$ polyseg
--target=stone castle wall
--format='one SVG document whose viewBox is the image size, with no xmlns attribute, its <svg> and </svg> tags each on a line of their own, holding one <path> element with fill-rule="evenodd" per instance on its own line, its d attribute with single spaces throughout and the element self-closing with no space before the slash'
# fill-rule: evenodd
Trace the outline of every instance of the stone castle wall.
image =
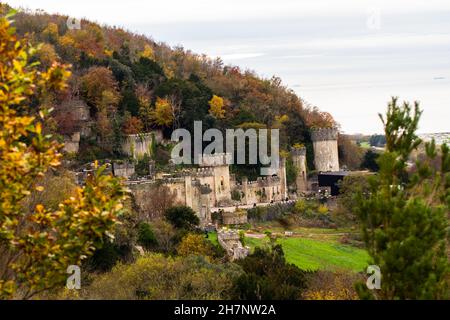
<svg viewBox="0 0 450 320">
<path fill-rule="evenodd" d="M 131 177 L 135 174 L 135 165 L 132 163 L 126 162 L 122 163 L 114 162 L 112 166 L 113 173 L 115 176 L 127 178 L 127 179 Z"/>
<path fill-rule="evenodd" d="M 281 201 L 285 199 L 285 196 L 282 184 L 280 178 L 276 176 L 272 177 L 271 176 L 267 177 L 261 177 L 254 181 L 248 181 L 247 178 L 243 178 L 241 184 L 234 184 L 232 191 L 241 193 L 241 204 L 247 205 L 251 205 L 255 203 L 261 203 L 275 201 Z"/>
<path fill-rule="evenodd" d="M 124 140 L 122 143 L 122 152 L 127 155 L 136 159 L 141 159 L 146 154 L 151 155 L 151 149 L 153 138 L 154 136 L 157 143 L 161 143 L 163 139 L 162 131 L 158 130 L 153 132 L 138 134 L 129 135 L 125 136 Z"/>
</svg>

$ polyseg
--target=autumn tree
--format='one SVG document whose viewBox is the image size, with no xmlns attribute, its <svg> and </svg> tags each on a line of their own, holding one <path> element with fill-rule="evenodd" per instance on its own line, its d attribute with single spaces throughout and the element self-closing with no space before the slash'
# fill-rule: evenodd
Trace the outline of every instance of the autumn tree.
<svg viewBox="0 0 450 320">
<path fill-rule="evenodd" d="M 209 102 L 208 103 L 210 107 L 209 111 L 211 115 L 218 119 L 221 119 L 225 117 L 224 103 L 224 99 L 216 95 L 213 95 L 213 96 Z"/>
<path fill-rule="evenodd" d="M 434 142 L 426 143 L 426 158 L 416 164 L 417 168 L 416 172 L 409 172 L 407 162 L 411 154 L 422 143 L 416 134 L 421 113 L 417 102 L 412 106 L 406 102 L 399 106 L 395 97 L 389 104 L 386 116 L 380 116 L 384 125 L 386 138 L 386 151 L 379 156 L 378 163 L 380 168 L 378 175 L 370 176 L 368 192 L 357 192 L 354 207 L 361 221 L 364 240 L 373 263 L 381 269 L 381 289 L 370 292 L 361 284 L 358 289 L 362 298 L 397 299 L 442 299 L 446 297 L 449 271 L 448 258 L 446 250 L 447 242 L 448 218 L 450 203 L 450 157 L 449 148 L 444 144 L 439 153 Z M 431 164 L 437 157 L 441 158 L 441 165 L 435 169 Z"/>
<path fill-rule="evenodd" d="M 127 135 L 141 133 L 143 130 L 143 126 L 142 121 L 138 118 L 133 116 L 129 116 L 124 120 L 122 128 L 124 134 L 129 134 Z"/>
<path fill-rule="evenodd" d="M 152 118 L 155 125 L 169 127 L 173 124 L 174 119 L 172 107 L 172 106 L 167 98 L 160 98 L 158 97 L 155 104 L 155 108 L 153 112 L 152 113 Z"/>
<path fill-rule="evenodd" d="M 198 234 L 189 233 L 183 238 L 177 248 L 178 254 L 182 256 L 194 255 L 211 256 L 213 252 L 211 245 L 209 241 L 205 239 L 204 235 Z"/>
<path fill-rule="evenodd" d="M 109 104 L 113 104 L 117 105 L 120 96 L 118 90 L 118 85 L 113 75 L 111 70 L 105 67 L 91 67 L 88 71 L 81 79 L 81 89 L 87 103 L 98 110 Z"/>
<path fill-rule="evenodd" d="M 347 135 L 339 134 L 338 137 L 338 146 L 339 158 L 341 166 L 345 166 L 351 170 L 356 170 L 360 168 L 364 155 L 363 149 L 350 139 Z"/>
<path fill-rule="evenodd" d="M 30 101 L 51 91 L 66 89 L 66 80 L 70 74 L 66 66 L 55 63 L 48 69 L 42 72 L 36 70 L 37 65 L 29 62 L 30 58 L 35 52 L 34 48 L 17 38 L 9 22 L 10 14 L 0 19 L 0 197 L 0 298 L 29 298 L 37 293 L 64 284 L 67 275 L 66 270 L 69 265 L 79 265 L 84 258 L 92 254 L 96 248 L 100 247 L 105 236 L 113 227 L 122 209 L 121 201 L 125 198 L 124 190 L 118 180 L 103 173 L 102 169 L 96 171 L 86 182 L 85 188 L 77 187 L 72 197 L 61 202 L 54 211 L 45 207 L 42 203 L 38 203 L 31 213 L 23 208 L 24 200 L 34 192 L 41 192 L 46 188 L 40 184 L 38 178 L 44 176 L 46 172 L 60 165 L 61 155 L 59 151 L 61 147 L 47 135 L 43 134 L 42 122 L 49 113 L 42 109 L 37 117 L 17 112 L 19 108 L 26 111 Z"/>
</svg>

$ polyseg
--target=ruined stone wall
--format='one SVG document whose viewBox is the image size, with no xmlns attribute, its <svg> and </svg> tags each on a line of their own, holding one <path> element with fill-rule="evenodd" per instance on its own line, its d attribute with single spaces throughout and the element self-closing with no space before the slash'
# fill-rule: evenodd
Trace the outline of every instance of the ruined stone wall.
<svg viewBox="0 0 450 320">
<path fill-rule="evenodd" d="M 337 140 L 338 134 L 338 130 L 334 128 L 323 128 L 319 129 L 316 129 L 311 132 L 311 138 L 313 142 L 315 166 L 317 171 L 325 172 L 330 171 L 339 171 L 339 166 L 338 145 Z"/>
<path fill-rule="evenodd" d="M 80 132 L 76 132 L 72 134 L 72 135 L 64 137 L 64 145 L 63 150 L 68 153 L 76 153 L 79 151 L 79 147 L 80 139 L 81 135 Z"/>
<path fill-rule="evenodd" d="M 243 246 L 240 241 L 238 232 L 234 230 L 219 230 L 218 235 L 218 241 L 220 245 L 224 248 L 228 256 L 232 261 L 245 258 L 249 253 L 249 248 Z"/>
<path fill-rule="evenodd" d="M 132 177 L 135 173 L 135 165 L 132 163 L 127 162 L 123 163 L 114 162 L 112 166 L 112 168 L 114 176 L 123 177 L 128 179 L 128 178 Z"/>
<path fill-rule="evenodd" d="M 248 218 L 247 213 L 245 210 L 237 210 L 234 212 L 222 212 L 222 217 L 224 226 L 225 225 L 236 225 L 245 224 L 248 222 Z"/>
<path fill-rule="evenodd" d="M 157 185 L 161 184 L 169 189 L 168 192 L 174 196 L 174 203 L 177 205 L 185 205 L 191 207 L 197 214 L 202 225 L 206 225 L 211 222 L 211 212 L 210 214 L 211 203 L 210 199 L 211 189 L 206 185 L 202 185 L 199 180 L 188 175 L 188 176 L 173 178 L 166 178 L 158 180 L 128 181 L 126 182 L 133 195 L 136 204 L 141 212 L 152 206 L 151 199 L 151 195 L 154 189 Z"/>
<path fill-rule="evenodd" d="M 163 139 L 162 132 L 158 130 L 152 132 L 139 134 L 129 135 L 125 136 L 124 140 L 122 143 L 122 152 L 127 155 L 136 159 L 140 159 L 146 154 L 151 155 L 151 149 L 153 137 L 154 136 L 157 143 L 161 143 L 162 139 Z"/>
<path fill-rule="evenodd" d="M 284 200 L 286 198 L 285 189 L 280 178 L 275 176 L 273 177 L 261 177 L 254 181 L 248 181 L 247 178 L 242 178 L 242 184 L 236 183 L 232 191 L 240 192 L 242 196 L 241 200 L 241 204 L 250 205 L 263 202 L 280 201 Z"/>
</svg>

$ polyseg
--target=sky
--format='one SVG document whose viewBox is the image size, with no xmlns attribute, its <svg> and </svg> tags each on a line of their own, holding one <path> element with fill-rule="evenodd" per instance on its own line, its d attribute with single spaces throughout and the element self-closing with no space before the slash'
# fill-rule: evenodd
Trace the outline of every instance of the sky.
<svg viewBox="0 0 450 320">
<path fill-rule="evenodd" d="M 381 133 L 383 129 L 377 114 L 385 111 L 391 96 L 398 96 L 400 100 L 419 101 L 424 112 L 419 129 L 420 133 L 450 132 L 450 1 L 446 0 L 276 0 L 189 0 L 140 1 L 84 0 L 62 1 L 40 0 L 6 0 L 11 6 L 32 9 L 42 9 L 50 13 L 61 13 L 76 18 L 86 18 L 104 24 L 119 26 L 145 35 L 173 46 L 180 45 L 197 53 L 204 53 L 212 57 L 220 56 L 224 62 L 255 71 L 259 75 L 265 77 L 277 76 L 308 103 L 332 114 L 345 133 Z"/>
</svg>

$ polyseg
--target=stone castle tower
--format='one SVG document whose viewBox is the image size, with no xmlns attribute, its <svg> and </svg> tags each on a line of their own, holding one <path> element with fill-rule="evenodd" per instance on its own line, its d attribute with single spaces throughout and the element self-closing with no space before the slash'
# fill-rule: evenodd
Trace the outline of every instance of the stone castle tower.
<svg viewBox="0 0 450 320">
<path fill-rule="evenodd" d="M 286 173 L 286 159 L 282 157 L 281 156 L 280 163 L 277 175 L 280 179 L 281 190 L 280 190 L 282 198 L 282 199 L 286 199 L 288 196 L 287 180 Z"/>
<path fill-rule="evenodd" d="M 316 170 L 320 172 L 335 171 L 339 171 L 339 166 L 338 145 L 337 141 L 338 137 L 338 130 L 335 128 L 321 128 L 319 129 L 314 129 L 311 133 L 311 138 L 313 142 L 314 152 L 314 159 Z"/>
<path fill-rule="evenodd" d="M 291 151 L 292 158 L 294 167 L 297 169 L 297 173 L 296 182 L 297 193 L 305 192 L 308 190 L 307 177 L 307 170 L 306 153 L 306 149 L 307 148 L 303 147 L 298 148 L 294 147 Z"/>
<path fill-rule="evenodd" d="M 213 180 L 210 184 L 211 189 L 214 194 L 214 205 L 222 204 L 231 203 L 231 195 L 230 176 L 229 167 L 228 163 L 230 162 L 231 154 L 227 153 L 219 153 L 217 154 L 201 156 L 199 166 L 202 167 L 208 167 L 212 169 L 213 175 Z"/>
</svg>

